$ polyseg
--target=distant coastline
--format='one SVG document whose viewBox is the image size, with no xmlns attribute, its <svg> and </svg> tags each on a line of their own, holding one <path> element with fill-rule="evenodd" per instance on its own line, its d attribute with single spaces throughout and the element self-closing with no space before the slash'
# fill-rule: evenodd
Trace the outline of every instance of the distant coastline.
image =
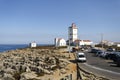
<svg viewBox="0 0 120 80">
<path fill-rule="evenodd" d="M 11 50 L 22 49 L 20 48 L 25 48 L 29 47 L 29 44 L 0 44 L 0 53 L 3 52 Z M 50 46 L 54 44 L 52 44 L 39 44 L 36 46 Z"/>
</svg>

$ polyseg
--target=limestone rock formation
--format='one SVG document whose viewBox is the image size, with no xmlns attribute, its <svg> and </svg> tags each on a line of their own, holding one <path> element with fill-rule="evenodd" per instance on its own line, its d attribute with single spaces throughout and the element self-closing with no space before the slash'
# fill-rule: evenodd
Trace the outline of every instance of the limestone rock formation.
<svg viewBox="0 0 120 80">
<path fill-rule="evenodd" d="M 0 79 L 3 80 L 21 80 L 34 79 L 38 79 L 40 80 L 40 77 L 46 75 L 53 75 L 57 70 L 61 70 L 59 72 L 62 74 L 64 74 L 68 71 L 64 68 L 69 64 L 71 63 L 66 59 L 69 57 L 65 56 L 69 53 L 65 54 L 67 53 L 62 54 L 56 50 L 52 49 L 53 50 L 49 49 L 32 49 L 26 48 L 28 49 L 19 50 L 19 49 L 6 52 L 5 52 L 2 54 L 0 54 Z"/>
</svg>

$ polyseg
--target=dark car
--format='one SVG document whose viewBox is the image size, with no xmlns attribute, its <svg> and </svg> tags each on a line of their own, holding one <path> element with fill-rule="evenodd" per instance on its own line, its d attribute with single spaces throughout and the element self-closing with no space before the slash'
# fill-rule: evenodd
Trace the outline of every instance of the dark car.
<svg viewBox="0 0 120 80">
<path fill-rule="evenodd" d="M 116 50 L 113 48 L 109 48 L 106 50 L 111 52 Z"/>
<path fill-rule="evenodd" d="M 117 66 L 120 66 L 120 53 L 116 53 L 116 56 L 113 60 L 115 64 L 116 62 Z"/>
<path fill-rule="evenodd" d="M 91 49 L 91 53 L 97 53 L 97 52 L 102 50 L 97 49 Z"/>
<path fill-rule="evenodd" d="M 117 63 L 117 66 L 120 66 L 120 52 L 116 52 L 112 54 L 109 54 L 110 58 L 110 60 L 111 58 L 116 65 Z"/>
<path fill-rule="evenodd" d="M 120 66 L 120 56 L 116 58 L 116 62 L 114 62 L 118 65 L 116 66 Z"/>
<path fill-rule="evenodd" d="M 120 53 L 116 52 L 115 52 L 113 56 L 111 57 L 114 62 L 116 62 L 120 57 Z"/>
<path fill-rule="evenodd" d="M 115 53 L 109 53 L 104 57 L 107 59 L 114 60 L 112 59 L 117 56 L 116 55 Z"/>
</svg>

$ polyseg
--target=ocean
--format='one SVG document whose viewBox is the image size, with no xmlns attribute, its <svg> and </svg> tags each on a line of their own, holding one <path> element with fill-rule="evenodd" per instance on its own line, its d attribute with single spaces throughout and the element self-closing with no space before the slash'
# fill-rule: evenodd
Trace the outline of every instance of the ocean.
<svg viewBox="0 0 120 80">
<path fill-rule="evenodd" d="M 26 44 L 0 44 L 0 52 L 9 51 L 9 50 L 13 50 L 21 48 L 25 48 L 29 46 Z"/>
<path fill-rule="evenodd" d="M 16 50 L 17 49 L 29 47 L 29 45 L 27 44 L 0 44 L 0 52 L 2 52 L 12 50 Z M 49 46 L 54 44 L 37 44 L 37 46 Z"/>
</svg>

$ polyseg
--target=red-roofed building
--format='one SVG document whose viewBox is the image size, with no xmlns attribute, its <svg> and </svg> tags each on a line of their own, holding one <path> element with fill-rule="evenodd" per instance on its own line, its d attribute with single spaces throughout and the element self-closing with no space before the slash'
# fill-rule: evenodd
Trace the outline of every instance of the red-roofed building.
<svg viewBox="0 0 120 80">
<path fill-rule="evenodd" d="M 77 45 L 92 45 L 94 43 L 90 40 L 80 40 L 78 39 L 74 41 L 74 44 Z"/>
</svg>

